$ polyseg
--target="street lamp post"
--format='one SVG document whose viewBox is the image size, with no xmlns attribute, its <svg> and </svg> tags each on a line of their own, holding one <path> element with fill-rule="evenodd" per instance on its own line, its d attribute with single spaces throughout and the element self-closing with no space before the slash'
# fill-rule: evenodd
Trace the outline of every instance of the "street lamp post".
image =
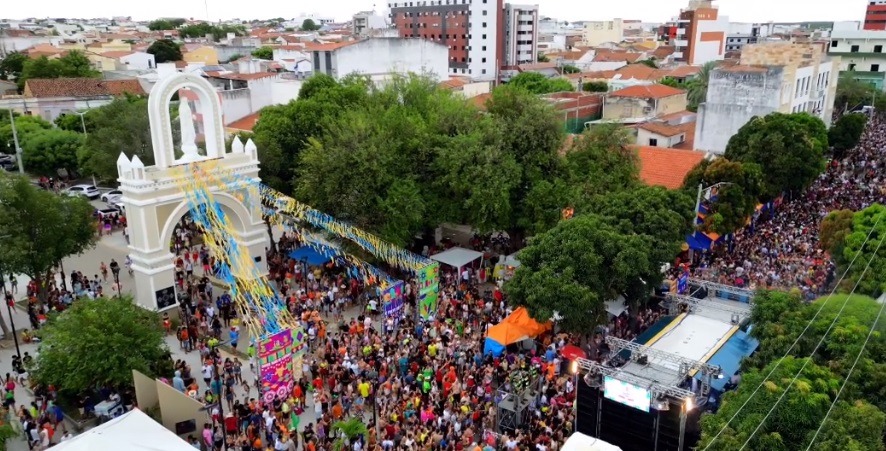
<svg viewBox="0 0 886 451">
<path fill-rule="evenodd" d="M 17 356 L 21 361 L 21 353 L 15 327 L 12 308 L 13 308 L 15 300 L 11 293 L 8 292 L 4 281 L 3 288 L 8 312 L 10 320 L 11 332 L 13 336 Z"/>
<path fill-rule="evenodd" d="M 19 142 L 14 118 L 11 107 L 8 111 L 12 130 L 14 144 L 18 163 L 19 171 L 22 175 L 24 172 L 22 157 L 22 151 Z"/>
<path fill-rule="evenodd" d="M 119 278 L 119 267 L 117 270 L 113 272 L 117 294 L 117 298 L 119 299 L 121 295 L 121 290 Z"/>
<path fill-rule="evenodd" d="M 307 257 L 303 257 L 302 259 L 303 279 L 304 290 L 305 294 L 307 294 L 308 288 L 308 262 Z"/>
</svg>

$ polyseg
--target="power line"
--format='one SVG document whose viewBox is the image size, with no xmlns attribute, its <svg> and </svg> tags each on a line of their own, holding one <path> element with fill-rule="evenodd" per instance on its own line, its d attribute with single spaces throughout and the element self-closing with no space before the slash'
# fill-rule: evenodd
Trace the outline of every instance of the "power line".
<svg viewBox="0 0 886 451">
<path fill-rule="evenodd" d="M 739 408 L 720 429 L 708 445 L 703 449 L 706 451 L 713 445 L 731 423 L 740 413 L 754 397 L 763 385 L 772 375 L 799 342 L 823 310 L 834 294 L 837 288 L 847 275 L 849 271 L 861 253 L 860 251 L 851 261 L 844 272 L 834 286 L 832 290 L 802 331 L 797 337 L 782 357 L 776 361 L 775 365 L 758 385 L 751 394 L 742 404 Z M 867 235 L 860 249 L 866 245 L 883 216 L 881 214 Z"/>
<path fill-rule="evenodd" d="M 883 302 L 872 326 L 866 338 L 849 371 L 834 400 L 831 404 L 822 422 L 816 431 L 806 450 L 809 451 L 820 433 L 849 381 L 862 355 L 874 332 L 881 316 L 886 306 L 886 302 Z M 882 239 L 880 243 L 882 245 Z"/>
<path fill-rule="evenodd" d="M 800 368 L 794 376 L 791 381 L 758 425 L 743 444 L 739 451 L 743 450 L 751 441 L 790 390 L 792 386 L 800 376 L 813 357 L 835 326 L 850 298 L 860 284 L 870 267 L 873 258 L 869 258 L 863 271 L 850 292 L 846 297 L 843 304 L 834 319 L 813 350 L 808 359 L 804 361 Z M 881 238 L 873 254 L 876 255 L 880 248 L 884 240 Z M 881 214 L 871 230 L 874 230 L 882 217 Z M 856 257 L 861 254 L 864 247 L 862 244 Z"/>
</svg>

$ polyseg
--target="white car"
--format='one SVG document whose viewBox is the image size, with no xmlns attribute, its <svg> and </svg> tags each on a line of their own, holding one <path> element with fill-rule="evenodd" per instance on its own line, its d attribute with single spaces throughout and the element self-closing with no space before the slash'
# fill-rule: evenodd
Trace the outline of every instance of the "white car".
<svg viewBox="0 0 886 451">
<path fill-rule="evenodd" d="M 95 186 L 86 184 L 81 184 L 79 185 L 75 185 L 70 187 L 66 190 L 66 194 L 70 196 L 82 196 L 92 200 L 98 198 L 101 194 L 99 190 Z"/>
<path fill-rule="evenodd" d="M 101 200 L 107 203 L 111 203 L 113 199 L 122 197 L 122 191 L 118 189 L 116 189 L 100 195 Z"/>
</svg>

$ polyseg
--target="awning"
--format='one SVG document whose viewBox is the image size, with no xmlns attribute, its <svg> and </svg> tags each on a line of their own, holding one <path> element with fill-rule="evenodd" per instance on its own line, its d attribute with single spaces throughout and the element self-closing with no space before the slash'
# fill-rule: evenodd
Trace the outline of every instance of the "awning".
<svg viewBox="0 0 886 451">
<path fill-rule="evenodd" d="M 123 415 L 82 433 L 69 440 L 57 444 L 51 449 L 62 451 L 112 451 L 123 450 L 138 451 L 142 450 L 187 451 L 195 451 L 192 446 L 158 423 L 137 408 Z"/>
<path fill-rule="evenodd" d="M 443 252 L 430 256 L 431 259 L 455 268 L 460 268 L 474 261 L 483 257 L 483 253 L 459 247 L 454 247 Z"/>
<path fill-rule="evenodd" d="M 619 296 L 617 299 L 608 301 L 605 304 L 606 311 L 611 315 L 617 317 L 628 309 L 625 305 L 625 299 L 623 296 Z"/>
<path fill-rule="evenodd" d="M 303 246 L 289 253 L 289 257 L 298 261 L 306 259 L 308 264 L 312 266 L 321 266 L 331 261 L 330 257 L 325 256 L 310 246 Z"/>
</svg>

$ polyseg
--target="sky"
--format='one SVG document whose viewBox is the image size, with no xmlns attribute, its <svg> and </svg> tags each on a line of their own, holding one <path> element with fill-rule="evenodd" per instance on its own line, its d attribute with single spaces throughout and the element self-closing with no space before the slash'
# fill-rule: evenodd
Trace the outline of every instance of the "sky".
<svg viewBox="0 0 886 451">
<path fill-rule="evenodd" d="M 324 2 L 302 1 L 258 0 L 190 0 L 104 1 L 37 0 L 33 1 L 8 1 L 0 13 L 5 18 L 19 19 L 30 17 L 48 17 L 84 18 L 130 16 L 136 20 L 148 20 L 160 17 L 181 17 L 207 20 L 207 6 L 209 20 L 230 19 L 265 19 L 277 17 L 290 18 L 311 14 L 330 16 L 338 21 L 346 21 L 356 12 L 363 10 L 384 10 L 387 2 L 371 0 L 329 0 Z M 715 0 L 721 12 L 734 22 L 779 22 L 863 20 L 867 0 Z M 687 7 L 687 0 L 521 0 L 514 3 L 539 5 L 541 15 L 566 20 L 604 20 L 614 18 L 637 19 L 649 22 L 663 22 L 678 14 L 680 8 Z"/>
</svg>

